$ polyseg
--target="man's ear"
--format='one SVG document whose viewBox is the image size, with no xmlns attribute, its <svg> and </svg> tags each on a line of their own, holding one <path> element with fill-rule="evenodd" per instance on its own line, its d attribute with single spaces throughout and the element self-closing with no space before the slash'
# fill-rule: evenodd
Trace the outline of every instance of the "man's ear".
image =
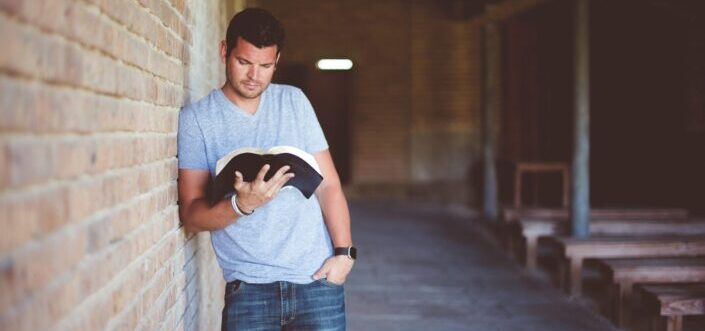
<svg viewBox="0 0 705 331">
<path fill-rule="evenodd" d="M 274 69 L 276 70 L 277 66 L 278 68 L 278 64 L 280 57 L 281 53 L 277 53 L 277 57 L 275 61 Z"/>
<path fill-rule="evenodd" d="M 225 40 L 222 40 L 220 44 L 220 54 L 221 62 L 224 64 L 228 63 L 227 62 L 227 44 Z"/>
</svg>

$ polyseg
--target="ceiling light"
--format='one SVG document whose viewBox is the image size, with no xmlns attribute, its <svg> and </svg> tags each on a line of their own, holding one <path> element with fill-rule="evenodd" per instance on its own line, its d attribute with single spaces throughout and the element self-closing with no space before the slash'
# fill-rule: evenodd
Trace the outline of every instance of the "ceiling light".
<svg viewBox="0 0 705 331">
<path fill-rule="evenodd" d="M 353 62 L 349 59 L 319 59 L 316 65 L 319 70 L 350 70 L 353 66 Z"/>
</svg>

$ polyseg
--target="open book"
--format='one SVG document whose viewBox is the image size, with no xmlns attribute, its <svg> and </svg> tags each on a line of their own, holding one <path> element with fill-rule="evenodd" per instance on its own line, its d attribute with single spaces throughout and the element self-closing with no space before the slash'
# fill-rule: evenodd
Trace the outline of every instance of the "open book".
<svg viewBox="0 0 705 331">
<path fill-rule="evenodd" d="M 292 168 L 287 172 L 292 172 L 296 175 L 286 183 L 283 188 L 292 187 L 298 188 L 306 198 L 310 198 L 323 179 L 320 169 L 313 155 L 292 146 L 278 146 L 265 150 L 248 147 L 236 149 L 219 159 L 216 165 L 216 176 L 213 183 L 210 199 L 211 203 L 218 201 L 228 194 L 234 192 L 235 171 L 239 171 L 242 175 L 245 182 L 254 181 L 258 173 L 265 164 L 269 164 L 270 168 L 265 176 L 265 180 L 269 180 L 281 167 L 288 165 Z"/>
</svg>

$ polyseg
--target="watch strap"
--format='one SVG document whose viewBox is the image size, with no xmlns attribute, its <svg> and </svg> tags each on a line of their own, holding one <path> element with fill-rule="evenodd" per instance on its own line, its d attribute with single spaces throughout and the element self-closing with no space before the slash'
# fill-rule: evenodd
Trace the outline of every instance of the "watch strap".
<svg viewBox="0 0 705 331">
<path fill-rule="evenodd" d="M 357 250 L 354 246 L 351 246 L 347 247 L 338 247 L 334 248 L 334 255 L 343 255 L 353 260 L 356 260 L 357 256 Z"/>
</svg>

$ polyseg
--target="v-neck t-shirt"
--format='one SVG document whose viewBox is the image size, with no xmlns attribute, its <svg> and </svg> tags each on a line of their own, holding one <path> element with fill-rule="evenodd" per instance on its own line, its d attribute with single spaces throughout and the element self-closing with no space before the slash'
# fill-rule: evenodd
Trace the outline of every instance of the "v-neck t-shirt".
<svg viewBox="0 0 705 331">
<path fill-rule="evenodd" d="M 211 232 L 211 241 L 219 264 L 222 269 L 226 281 L 239 280 L 251 283 L 268 283 L 278 281 L 286 281 L 302 284 L 313 282 L 312 276 L 333 253 L 331 240 L 322 216 L 321 208 L 315 195 L 307 199 L 296 189 L 286 189 L 279 192 L 274 199 L 256 209 L 252 215 L 242 217 L 236 222 L 223 229 Z M 312 154 L 328 149 L 328 145 L 311 104 L 300 89 L 288 85 L 270 84 L 261 95 L 257 111 L 252 115 L 239 108 L 226 97 L 220 89 L 216 89 L 200 100 L 185 107 L 180 111 L 178 135 L 178 163 L 180 169 L 197 169 L 208 170 L 213 178 L 217 160 L 237 148 L 248 147 L 266 149 L 281 145 L 293 146 Z"/>
</svg>

